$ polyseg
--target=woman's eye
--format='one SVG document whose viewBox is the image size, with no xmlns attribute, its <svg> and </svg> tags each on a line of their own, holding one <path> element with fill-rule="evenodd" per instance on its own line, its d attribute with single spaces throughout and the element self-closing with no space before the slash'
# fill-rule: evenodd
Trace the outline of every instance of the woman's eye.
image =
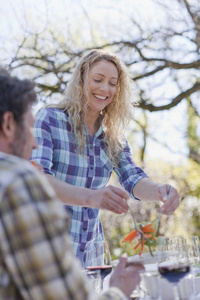
<svg viewBox="0 0 200 300">
<path fill-rule="evenodd" d="M 101 80 L 95 79 L 93 80 L 96 82 L 101 82 Z"/>
<path fill-rule="evenodd" d="M 110 83 L 111 86 L 116 86 L 118 84 L 114 83 Z"/>
</svg>

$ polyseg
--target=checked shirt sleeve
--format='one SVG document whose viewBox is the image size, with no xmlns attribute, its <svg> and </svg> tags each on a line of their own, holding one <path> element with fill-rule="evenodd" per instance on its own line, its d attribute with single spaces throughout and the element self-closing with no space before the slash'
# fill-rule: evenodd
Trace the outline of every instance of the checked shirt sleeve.
<svg viewBox="0 0 200 300">
<path fill-rule="evenodd" d="M 113 169 L 118 177 L 120 183 L 124 188 L 124 189 L 128 191 L 131 197 L 134 198 L 132 192 L 133 189 L 137 182 L 139 182 L 142 178 L 147 177 L 148 177 L 146 173 L 139 167 L 136 165 L 132 158 L 132 153 L 127 141 L 126 140 L 126 144 L 120 158 L 118 165 L 118 167 Z"/>
<path fill-rule="evenodd" d="M 82 274 L 80 264 L 72 250 L 69 237 L 67 233 L 69 220 L 60 203 L 56 200 L 54 192 L 49 185 L 45 177 L 29 168 L 27 171 L 17 171 L 1 193 L 0 210 L 0 218 L 1 222 L 0 231 L 0 262 L 4 261 L 4 269 L 7 273 L 13 286 L 17 289 L 20 296 L 16 297 L 10 295 L 10 288 L 9 291 L 9 299 L 38 300 L 93 300 L 98 298 L 91 296 L 87 278 Z M 120 290 L 111 288 L 110 290 L 100 296 L 98 300 L 105 300 L 112 299 L 120 300 L 125 299 L 123 294 Z M 0 300 L 8 300 L 8 298 L 4 292 L 5 297 Z"/>
<path fill-rule="evenodd" d="M 43 166 L 45 173 L 49 174 L 54 175 L 52 171 L 51 171 L 53 156 L 53 145 L 52 134 L 51 129 L 55 127 L 56 119 L 54 118 L 49 116 L 48 112 L 50 112 L 46 109 L 43 109 L 38 112 L 36 117 L 35 119 L 34 130 L 34 134 L 38 144 L 38 147 L 32 151 L 32 155 L 31 159 L 40 164 Z"/>
</svg>

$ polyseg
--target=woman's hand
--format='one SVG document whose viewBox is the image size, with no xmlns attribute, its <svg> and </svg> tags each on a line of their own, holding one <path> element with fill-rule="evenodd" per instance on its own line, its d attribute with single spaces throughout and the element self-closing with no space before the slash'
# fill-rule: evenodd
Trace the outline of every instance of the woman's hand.
<svg viewBox="0 0 200 300">
<path fill-rule="evenodd" d="M 180 196 L 176 189 L 170 185 L 168 184 L 157 183 L 152 180 L 149 178 L 143 178 L 134 186 L 133 191 L 133 195 L 137 198 L 143 201 L 149 202 L 160 201 L 164 203 L 160 209 L 159 208 L 159 212 L 168 215 L 172 215 L 179 205 L 179 200 Z"/>
<path fill-rule="evenodd" d="M 158 194 L 161 202 L 162 201 L 164 203 L 160 209 L 159 210 L 160 213 L 168 215 L 172 215 L 179 205 L 179 200 L 180 196 L 176 189 L 170 185 L 168 184 L 158 184 Z"/>
<path fill-rule="evenodd" d="M 92 189 L 75 186 L 62 181 L 53 176 L 47 173 L 46 175 L 49 181 L 55 190 L 58 197 L 64 204 L 68 205 L 72 205 L 86 207 L 90 207 L 100 209 L 106 209 L 118 214 L 124 213 L 128 213 L 128 206 L 126 200 L 130 197 L 128 192 L 121 188 L 110 185 L 96 190 L 92 190 Z"/>
<path fill-rule="evenodd" d="M 96 190 L 90 190 L 90 195 L 88 201 L 88 206 L 97 208 L 102 209 L 106 209 L 115 213 L 119 214 L 123 213 L 127 213 L 129 208 L 126 202 L 130 197 L 129 193 L 123 189 L 115 186 L 110 185 Z"/>
</svg>

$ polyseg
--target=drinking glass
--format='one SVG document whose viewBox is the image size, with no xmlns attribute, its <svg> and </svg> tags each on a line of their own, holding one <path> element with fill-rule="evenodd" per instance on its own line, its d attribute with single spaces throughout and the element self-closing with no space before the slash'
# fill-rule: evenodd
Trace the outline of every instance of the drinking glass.
<svg viewBox="0 0 200 300">
<path fill-rule="evenodd" d="M 160 276 L 157 270 L 153 271 L 147 271 L 147 270 L 140 273 L 141 279 L 141 281 L 139 285 L 140 299 L 151 300 L 161 300 L 160 283 Z"/>
<path fill-rule="evenodd" d="M 85 268 L 88 270 L 98 270 L 100 271 L 101 281 L 101 289 L 103 289 L 103 282 L 106 276 L 111 273 L 112 269 L 111 258 L 110 253 L 107 242 L 105 241 L 91 241 L 87 243 L 85 250 Z"/>
<path fill-rule="evenodd" d="M 101 291 L 101 282 L 100 271 L 98 270 L 90 270 L 84 269 L 83 272 L 88 278 L 90 283 L 92 287 L 91 291 L 90 292 L 93 297 L 95 296 L 93 295 L 99 294 Z"/>
<path fill-rule="evenodd" d="M 195 296 L 200 295 L 199 280 L 200 279 L 198 274 L 200 274 L 200 255 L 199 248 L 200 244 L 198 236 L 190 236 L 186 238 L 188 248 L 189 258 L 191 269 L 192 276 L 193 282 L 193 288 Z"/>
<path fill-rule="evenodd" d="M 188 250 L 189 258 L 191 267 L 192 266 L 198 266 L 199 268 L 200 260 L 200 254 L 199 250 L 200 244 L 198 236 L 190 236 L 186 238 L 186 239 Z"/>
<path fill-rule="evenodd" d="M 162 299 L 161 290 L 160 275 L 158 271 L 158 262 L 159 256 L 158 245 L 159 237 L 156 244 L 155 242 L 155 244 L 151 246 L 151 250 L 147 249 L 144 250 L 148 251 L 142 254 L 143 259 L 142 259 L 144 264 L 145 270 L 140 271 L 141 280 L 139 285 L 140 299 L 149 300 L 160 300 Z"/>
<path fill-rule="evenodd" d="M 176 236 L 172 237 L 159 237 L 159 243 L 158 252 L 159 250 L 158 270 L 161 276 L 168 280 L 173 286 L 173 292 L 174 300 L 179 300 L 181 299 L 178 287 L 180 280 L 190 273 L 190 266 L 187 246 L 186 239 L 181 236 Z"/>
</svg>

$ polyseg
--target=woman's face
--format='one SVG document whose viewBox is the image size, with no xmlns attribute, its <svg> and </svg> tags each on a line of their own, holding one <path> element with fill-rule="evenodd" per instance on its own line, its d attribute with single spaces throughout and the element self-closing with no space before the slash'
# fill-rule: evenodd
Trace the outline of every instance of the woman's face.
<svg viewBox="0 0 200 300">
<path fill-rule="evenodd" d="M 93 65 L 90 69 L 88 75 L 88 79 L 86 83 L 87 89 L 88 87 L 87 91 L 88 103 L 89 109 L 99 114 L 107 105 L 111 103 L 117 91 L 118 71 L 115 65 L 112 63 L 105 60 L 102 60 Z"/>
</svg>

